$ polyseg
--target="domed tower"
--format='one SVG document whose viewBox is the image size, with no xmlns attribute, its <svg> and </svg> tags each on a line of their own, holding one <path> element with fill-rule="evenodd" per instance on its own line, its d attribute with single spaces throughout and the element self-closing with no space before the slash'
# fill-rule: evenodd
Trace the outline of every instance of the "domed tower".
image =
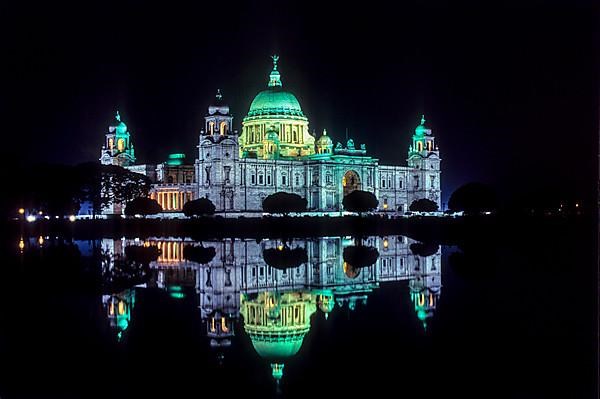
<svg viewBox="0 0 600 399">
<path fill-rule="evenodd" d="M 241 301 L 241 311 L 244 321 L 244 330 L 248 334 L 257 353 L 270 363 L 273 377 L 278 384 L 283 375 L 284 362 L 300 350 L 305 336 L 310 329 L 310 317 L 316 310 L 316 302 L 314 297 L 311 293 L 303 291 L 281 293 L 265 291 L 251 296 L 244 294 Z"/>
<path fill-rule="evenodd" d="M 440 165 L 441 160 L 439 154 L 439 150 L 435 142 L 435 138 L 431 130 L 425 126 L 425 119 L 423 114 L 419 125 L 415 128 L 415 132 L 412 138 L 412 144 L 409 148 L 407 161 L 409 167 L 414 169 L 411 173 L 411 181 L 407 182 L 408 194 L 408 201 L 409 205 L 415 200 L 423 198 L 429 199 L 437 203 L 439 208 L 441 204 Z"/>
<path fill-rule="evenodd" d="M 317 140 L 316 145 L 316 153 L 319 154 L 332 154 L 333 152 L 333 143 L 331 139 L 327 134 L 326 128 L 325 130 L 324 128 L 322 136 Z"/>
<path fill-rule="evenodd" d="M 100 162 L 105 165 L 129 166 L 134 164 L 136 159 L 134 153 L 134 148 L 131 142 L 127 126 L 121 119 L 119 111 L 116 111 L 115 120 L 109 126 L 108 132 L 105 136 L 105 142 L 102 148 L 101 153 Z"/>
<path fill-rule="evenodd" d="M 225 104 L 220 91 L 218 91 L 213 104 L 208 107 L 208 114 L 205 118 L 205 129 L 201 130 L 199 141 L 199 151 L 198 158 L 195 163 L 195 171 L 198 187 L 197 198 L 207 198 L 214 203 L 217 212 L 222 211 L 233 210 L 235 206 L 234 188 L 236 181 L 236 163 L 239 158 L 239 149 L 237 132 L 232 130 L 232 117 L 229 111 L 229 106 Z"/>
<path fill-rule="evenodd" d="M 232 127 L 232 120 L 233 118 L 230 112 L 229 106 L 224 103 L 220 89 L 217 89 L 217 93 L 212 106 L 211 104 L 208 109 L 208 114 L 205 118 L 205 131 L 207 135 L 216 135 L 223 136 L 233 134 Z"/>
<path fill-rule="evenodd" d="M 247 115 L 242 122 L 242 133 L 240 137 L 240 157 L 244 157 L 267 159 L 272 159 L 274 155 L 265 151 L 264 142 L 273 125 L 279 140 L 278 157 L 300 157 L 314 154 L 314 138 L 309 134 L 307 118 L 304 114 L 296 97 L 290 92 L 283 90 L 280 73 L 277 68 L 278 56 L 273 55 L 273 69 L 270 75 L 267 89 L 260 92 L 253 100 Z"/>
</svg>

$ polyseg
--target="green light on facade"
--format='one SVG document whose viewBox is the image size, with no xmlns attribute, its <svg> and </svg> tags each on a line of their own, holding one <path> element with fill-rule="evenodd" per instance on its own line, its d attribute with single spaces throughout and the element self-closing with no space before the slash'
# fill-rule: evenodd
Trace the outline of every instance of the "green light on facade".
<svg viewBox="0 0 600 399">
<path fill-rule="evenodd" d="M 181 299 L 185 298 L 185 294 L 181 292 L 172 292 L 171 294 L 170 292 L 170 297 L 176 299 Z"/>
</svg>

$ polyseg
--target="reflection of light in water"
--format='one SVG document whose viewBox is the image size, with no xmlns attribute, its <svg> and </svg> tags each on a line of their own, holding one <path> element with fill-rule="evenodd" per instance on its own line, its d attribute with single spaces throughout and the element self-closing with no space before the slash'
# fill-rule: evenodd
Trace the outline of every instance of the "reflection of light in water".
<svg viewBox="0 0 600 399">
<path fill-rule="evenodd" d="M 18 245 L 19 248 L 22 253 L 25 246 L 24 239 L 22 238 L 20 238 Z"/>
<path fill-rule="evenodd" d="M 350 278 L 356 278 L 360 273 L 360 269 L 356 268 L 350 264 L 345 261 L 343 263 L 343 270 L 346 276 Z"/>
<path fill-rule="evenodd" d="M 44 243 L 44 239 L 43 236 L 40 235 L 38 239 L 38 242 L 41 247 Z"/>
</svg>

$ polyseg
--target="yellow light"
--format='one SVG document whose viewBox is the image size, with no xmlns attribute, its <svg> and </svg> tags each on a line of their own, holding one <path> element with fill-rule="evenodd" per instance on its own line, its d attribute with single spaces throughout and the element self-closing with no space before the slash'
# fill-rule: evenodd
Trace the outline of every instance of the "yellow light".
<svg viewBox="0 0 600 399">
<path fill-rule="evenodd" d="M 70 215 L 69 217 L 69 221 L 71 222 L 75 222 L 76 218 L 74 215 Z"/>
<path fill-rule="evenodd" d="M 21 251 L 23 251 L 23 250 L 25 246 L 24 240 L 22 237 L 19 241 L 18 246 Z"/>
<path fill-rule="evenodd" d="M 576 203 L 575 206 L 577 209 L 579 207 L 579 203 Z"/>
<path fill-rule="evenodd" d="M 109 315 L 114 315 L 114 303 L 112 302 L 110 302 L 109 311 Z"/>
<path fill-rule="evenodd" d="M 229 331 L 228 327 L 226 325 L 226 320 L 223 316 L 221 319 L 221 330 L 226 333 Z"/>
<path fill-rule="evenodd" d="M 283 249 L 283 245 L 280 245 L 277 247 L 279 251 L 282 251 Z"/>
<path fill-rule="evenodd" d="M 386 238 L 384 238 L 383 243 L 384 248 L 386 248 L 387 249 L 389 245 L 388 239 Z"/>
<path fill-rule="evenodd" d="M 43 215 L 43 211 L 39 211 L 38 213 L 39 215 Z"/>
<path fill-rule="evenodd" d="M 424 294 L 420 294 L 418 300 L 418 305 L 420 306 L 424 306 L 425 302 L 425 298 Z"/>
<path fill-rule="evenodd" d="M 18 211 L 19 214 L 22 215 L 23 215 L 25 211 L 24 208 L 19 208 Z"/>
<path fill-rule="evenodd" d="M 43 245 L 44 241 L 44 240 L 43 236 L 39 236 L 38 241 L 38 242 L 40 246 Z"/>
<path fill-rule="evenodd" d="M 118 306 L 118 311 L 119 315 L 123 315 L 125 312 L 124 302 L 123 301 L 119 301 Z"/>
<path fill-rule="evenodd" d="M 388 204 L 386 203 L 383 204 L 383 209 L 387 209 L 388 208 Z"/>
<path fill-rule="evenodd" d="M 211 318 L 211 332 L 215 332 L 216 330 L 215 323 L 215 319 L 213 318 L 215 317 Z"/>
</svg>

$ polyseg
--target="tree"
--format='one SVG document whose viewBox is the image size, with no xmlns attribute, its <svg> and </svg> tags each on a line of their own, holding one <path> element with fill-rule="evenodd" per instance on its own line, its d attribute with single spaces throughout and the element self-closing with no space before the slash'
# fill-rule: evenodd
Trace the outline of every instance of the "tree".
<svg viewBox="0 0 600 399">
<path fill-rule="evenodd" d="M 412 202 L 409 208 L 410 211 L 423 212 L 434 212 L 438 210 L 438 204 L 433 201 L 428 199 L 422 198 L 424 199 L 419 199 Z"/>
<path fill-rule="evenodd" d="M 419 256 L 426 257 L 436 254 L 439 249 L 439 245 L 429 242 L 422 243 L 412 243 L 409 247 L 412 253 Z"/>
<path fill-rule="evenodd" d="M 162 208 L 156 201 L 149 198 L 140 197 L 134 199 L 126 204 L 125 215 L 129 216 L 138 215 L 147 215 L 156 214 L 162 212 Z"/>
<path fill-rule="evenodd" d="M 279 213 L 287 216 L 291 212 L 302 212 L 306 211 L 307 205 L 307 200 L 296 194 L 283 192 L 277 192 L 266 197 L 263 201 L 262 205 L 263 211 L 271 213 Z"/>
<path fill-rule="evenodd" d="M 183 205 L 183 211 L 184 215 L 188 217 L 195 216 L 206 216 L 213 215 L 216 209 L 215 205 L 207 198 L 200 198 L 195 200 L 189 201 Z"/>
<path fill-rule="evenodd" d="M 343 257 L 344 261 L 356 268 L 360 268 L 364 267 L 369 266 L 375 263 L 379 257 L 379 253 L 377 249 L 370 246 L 365 246 L 360 245 L 356 246 L 349 246 L 344 248 L 343 253 Z"/>
<path fill-rule="evenodd" d="M 216 256 L 216 251 L 214 247 L 195 246 L 191 245 L 186 245 L 183 249 L 183 257 L 188 260 L 198 263 L 203 264 L 207 264 Z"/>
<path fill-rule="evenodd" d="M 345 210 L 353 212 L 358 212 L 360 213 L 370 211 L 376 209 L 378 205 L 378 201 L 376 197 L 373 193 L 365 191 L 359 190 L 354 190 L 349 194 L 344 197 L 342 203 Z"/>
<path fill-rule="evenodd" d="M 299 247 L 291 249 L 286 245 L 275 248 L 271 248 L 263 250 L 263 257 L 265 261 L 269 266 L 282 270 L 290 268 L 295 268 L 308 261 L 307 252 L 305 248 Z"/>
<path fill-rule="evenodd" d="M 468 183 L 458 188 L 451 196 L 448 203 L 449 209 L 453 211 L 463 211 L 467 214 L 478 214 L 485 211 L 493 211 L 497 210 L 498 203 L 496 194 L 491 187 L 481 183 Z"/>
</svg>

